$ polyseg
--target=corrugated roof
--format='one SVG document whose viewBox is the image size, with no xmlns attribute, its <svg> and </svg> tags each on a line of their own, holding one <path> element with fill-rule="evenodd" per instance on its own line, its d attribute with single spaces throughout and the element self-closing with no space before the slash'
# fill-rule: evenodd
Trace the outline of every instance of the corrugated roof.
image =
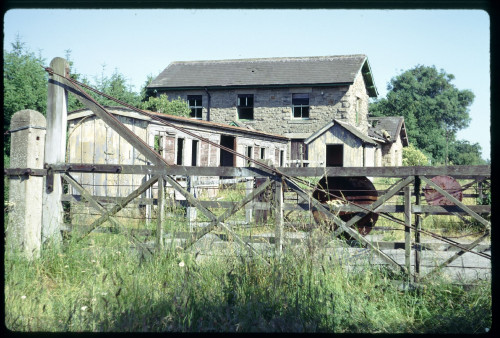
<svg viewBox="0 0 500 338">
<path fill-rule="evenodd" d="M 402 140 L 404 146 L 408 146 L 408 140 L 405 126 L 404 121 L 404 117 L 398 116 L 393 117 L 369 117 L 368 120 L 370 126 L 368 130 L 368 134 L 369 136 L 377 139 L 386 140 L 386 142 L 395 142 L 399 134 L 401 134 Z M 389 135 L 390 139 L 385 138 L 382 131 L 386 131 Z"/>
<path fill-rule="evenodd" d="M 362 72 L 365 79 L 370 96 L 376 96 L 377 94 L 366 55 L 360 54 L 356 55 L 327 56 L 313 57 L 294 57 L 249 59 L 173 62 L 150 83 L 149 89 L 221 87 L 256 86 L 320 85 L 331 85 L 352 84 L 358 73 Z"/>
</svg>

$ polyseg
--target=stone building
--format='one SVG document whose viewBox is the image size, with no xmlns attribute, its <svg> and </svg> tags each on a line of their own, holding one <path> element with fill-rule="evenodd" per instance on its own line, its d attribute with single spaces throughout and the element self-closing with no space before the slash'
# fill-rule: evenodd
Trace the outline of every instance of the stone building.
<svg viewBox="0 0 500 338">
<path fill-rule="evenodd" d="M 404 119 L 404 117 L 369 117 L 368 120 L 370 126 L 367 135 L 380 144 L 376 151 L 375 162 L 375 166 L 402 166 L 402 157 L 403 147 L 407 147 L 409 144 Z"/>
<path fill-rule="evenodd" d="M 216 122 L 285 136 L 290 139 L 288 151 L 287 164 L 300 163 L 319 165 L 318 159 L 326 154 L 311 154 L 314 149 L 303 142 L 334 120 L 338 121 L 368 137 L 369 128 L 368 113 L 369 99 L 378 96 L 367 55 L 342 55 L 340 56 L 297 57 L 177 62 L 173 62 L 151 82 L 147 89 L 149 94 L 157 96 L 165 94 L 172 99 L 180 98 L 188 101 L 191 109 L 191 118 Z M 375 163 L 378 161 L 361 159 L 342 163 Z M 346 146 L 344 156 L 351 158 L 358 155 L 348 153 L 352 148 Z"/>
<path fill-rule="evenodd" d="M 172 62 L 148 87 L 149 92 L 155 95 L 165 94 L 172 98 L 181 98 L 188 101 L 192 110 L 192 118 L 242 126 L 284 136 L 290 138 L 290 159 L 298 159 L 300 155 L 299 151 L 304 140 L 335 118 L 347 122 L 366 134 L 368 130 L 368 101 L 370 97 L 376 97 L 377 93 L 368 60 L 365 55 L 253 59 L 185 62 Z"/>
</svg>

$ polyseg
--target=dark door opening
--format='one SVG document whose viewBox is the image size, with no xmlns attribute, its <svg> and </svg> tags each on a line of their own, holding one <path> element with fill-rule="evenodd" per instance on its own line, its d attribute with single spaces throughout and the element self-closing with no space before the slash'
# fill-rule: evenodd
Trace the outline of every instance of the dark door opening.
<svg viewBox="0 0 500 338">
<path fill-rule="evenodd" d="M 178 138 L 177 141 L 177 151 L 176 164 L 179 165 L 183 165 L 184 151 L 184 139 L 182 138 Z"/>
<path fill-rule="evenodd" d="M 197 140 L 193 140 L 192 143 L 192 153 L 191 166 L 197 166 L 198 164 L 198 160 L 197 162 L 198 156 L 198 147 L 199 141 Z"/>
<path fill-rule="evenodd" d="M 341 145 L 326 145 L 326 166 L 329 167 L 343 167 L 343 145 L 339 144 Z"/>
<path fill-rule="evenodd" d="M 234 166 L 234 155 L 231 153 L 223 149 L 221 149 L 220 156 L 220 166 Z M 235 149 L 235 144 L 236 138 L 232 136 L 222 135 L 221 136 L 221 140 L 220 145 L 230 149 L 234 151 Z"/>
</svg>

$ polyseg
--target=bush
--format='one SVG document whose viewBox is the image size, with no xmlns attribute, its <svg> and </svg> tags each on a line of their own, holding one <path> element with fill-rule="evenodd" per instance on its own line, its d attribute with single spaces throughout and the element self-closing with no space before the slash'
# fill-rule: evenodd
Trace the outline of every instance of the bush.
<svg viewBox="0 0 500 338">
<path fill-rule="evenodd" d="M 408 145 L 410 146 L 403 148 L 403 165 L 406 166 L 422 166 L 429 165 L 429 161 L 430 162 L 428 158 L 423 152 L 412 145 Z"/>
</svg>

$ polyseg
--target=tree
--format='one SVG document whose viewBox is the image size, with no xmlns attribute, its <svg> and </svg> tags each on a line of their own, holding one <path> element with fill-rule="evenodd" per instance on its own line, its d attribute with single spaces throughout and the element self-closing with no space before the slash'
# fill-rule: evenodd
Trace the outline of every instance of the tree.
<svg viewBox="0 0 500 338">
<path fill-rule="evenodd" d="M 456 165 L 473 165 L 486 164 L 486 161 L 481 158 L 481 147 L 478 143 L 470 144 L 470 142 L 465 140 L 458 140 L 453 142 L 450 146 L 448 155 L 450 163 Z"/>
<path fill-rule="evenodd" d="M 158 97 L 151 96 L 147 101 L 141 103 L 141 109 L 148 109 L 153 111 L 170 115 L 174 115 L 178 116 L 189 117 L 191 112 L 187 101 L 181 99 L 180 97 L 174 100 L 169 100 L 167 95 L 162 94 Z"/>
<path fill-rule="evenodd" d="M 13 114 L 19 110 L 28 109 L 36 110 L 45 115 L 46 111 L 48 75 L 41 66 L 45 64 L 45 59 L 29 50 L 18 36 L 15 42 L 11 44 L 12 50 L 8 51 L 4 50 L 4 72 L 3 76 L 4 82 L 4 101 L 3 105 L 4 111 L 4 134 L 10 127 L 10 122 Z M 9 138 L 6 138 L 4 145 L 4 153 L 10 154 L 10 145 Z"/>
<path fill-rule="evenodd" d="M 403 166 L 424 166 L 429 165 L 429 160 L 425 154 L 414 146 L 414 145 L 411 144 L 407 147 L 403 147 L 402 162 Z"/>
<path fill-rule="evenodd" d="M 136 107 L 140 105 L 141 99 L 140 95 L 133 91 L 132 86 L 128 84 L 127 80 L 123 74 L 119 73 L 117 68 L 110 77 L 104 76 L 105 64 L 103 67 L 103 71 L 99 79 L 95 78 L 95 83 L 93 87 L 102 92 L 119 100 Z M 119 105 L 114 101 L 110 100 L 102 96 L 91 93 L 91 94 L 100 104 L 114 106 Z"/>
<path fill-rule="evenodd" d="M 374 102 L 370 105 L 370 112 L 375 116 L 404 116 L 409 139 L 419 149 L 431 155 L 433 159 L 444 162 L 447 144 L 454 142 L 457 131 L 466 127 L 470 124 L 469 107 L 473 103 L 474 95 L 470 90 L 459 90 L 450 82 L 454 79 L 454 75 L 445 73 L 443 69 L 438 72 L 435 66 L 425 66 L 419 65 L 391 79 L 388 85 L 388 96 Z"/>
</svg>

